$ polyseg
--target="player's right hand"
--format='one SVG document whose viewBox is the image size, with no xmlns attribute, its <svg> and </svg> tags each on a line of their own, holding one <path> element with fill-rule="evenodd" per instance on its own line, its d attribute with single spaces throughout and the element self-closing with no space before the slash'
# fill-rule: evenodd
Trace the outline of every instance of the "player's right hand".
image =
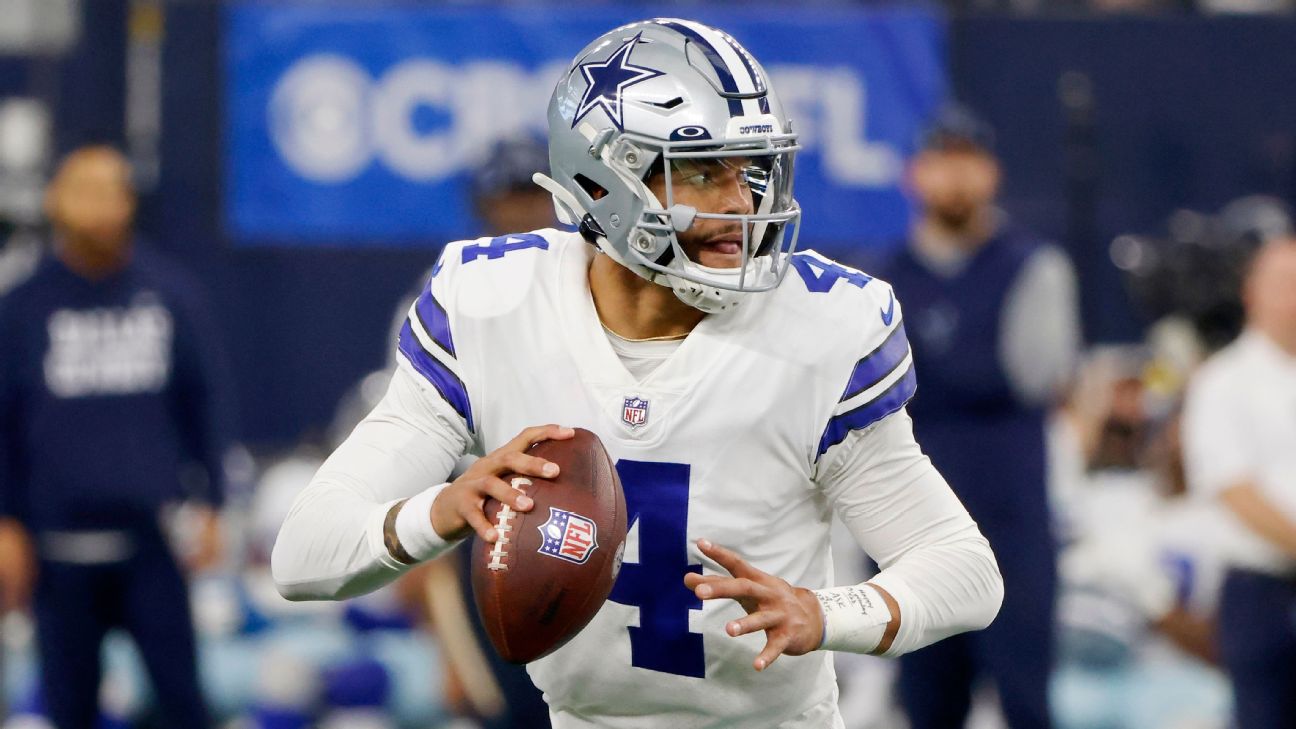
<svg viewBox="0 0 1296 729">
<path fill-rule="evenodd" d="M 574 429 L 552 425 L 529 427 L 509 442 L 477 461 L 437 496 L 431 510 L 432 527 L 445 540 L 463 539 L 475 531 L 485 542 L 494 543 L 499 536 L 485 515 L 484 506 L 487 498 L 495 499 L 518 511 L 530 511 L 534 501 L 509 485 L 501 476 L 508 474 L 553 479 L 559 474 L 558 464 L 525 453 L 533 444 L 546 440 L 566 440 L 575 436 Z"/>
<path fill-rule="evenodd" d="M 36 562 L 34 549 L 27 531 L 20 523 L 13 519 L 0 518 L 0 563 L 0 616 L 9 611 L 23 609 L 29 604 L 36 575 Z"/>
</svg>

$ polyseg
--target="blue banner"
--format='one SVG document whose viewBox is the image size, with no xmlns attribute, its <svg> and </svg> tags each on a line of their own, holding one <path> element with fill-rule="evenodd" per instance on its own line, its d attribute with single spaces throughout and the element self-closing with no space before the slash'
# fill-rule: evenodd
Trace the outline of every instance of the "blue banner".
<svg viewBox="0 0 1296 729">
<path fill-rule="evenodd" d="M 577 15 L 563 5 L 506 8 L 251 2 L 232 5 L 226 14 L 226 220 L 233 238 L 243 244 L 336 245 L 430 245 L 472 235 L 475 227 L 464 184 L 465 175 L 495 140 L 526 130 L 543 136 L 548 95 L 572 56 L 603 31 L 629 21 L 671 13 L 669 8 L 645 6 L 582 7 Z M 754 6 L 689 7 L 689 17 L 730 32 L 762 61 L 806 148 L 797 159 L 796 195 L 804 209 L 803 244 L 832 248 L 878 244 L 902 235 L 910 213 L 901 190 L 904 160 L 912 153 L 920 127 L 946 97 L 944 22 L 929 11 Z"/>
</svg>

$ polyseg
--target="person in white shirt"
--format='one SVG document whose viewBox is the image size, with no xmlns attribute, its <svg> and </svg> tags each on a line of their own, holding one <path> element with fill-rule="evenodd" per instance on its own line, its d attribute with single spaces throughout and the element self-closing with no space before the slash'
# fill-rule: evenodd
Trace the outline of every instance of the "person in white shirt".
<svg viewBox="0 0 1296 729">
<path fill-rule="evenodd" d="M 613 594 L 592 622 L 565 646 L 528 666 L 558 728 L 842 727 L 830 650 L 897 656 L 950 635 L 987 626 L 1002 603 L 1003 585 L 995 557 L 975 524 L 915 442 L 905 406 L 916 387 L 901 309 L 889 285 L 811 252 L 795 252 L 801 210 L 790 192 L 797 138 L 758 62 L 730 36 L 697 22 L 660 18 L 616 28 L 592 42 L 562 75 L 549 106 L 551 176 L 533 178 L 553 195 L 560 219 L 579 232 L 548 229 L 448 245 L 398 336 L 399 364 L 386 397 L 326 462 L 285 520 L 271 560 L 280 591 L 291 599 L 340 599 L 370 591 L 475 533 L 488 543 L 498 536 L 482 511 L 488 496 L 525 512 L 534 504 L 500 478 L 507 473 L 553 478 L 558 466 L 525 453 L 532 442 L 572 437 L 571 425 L 595 431 L 614 460 L 625 492 L 630 529 Z M 834 510 L 883 570 L 867 583 L 830 585 L 829 528 Z M 486 454 L 452 482 L 444 484 L 460 456 Z"/>
<path fill-rule="evenodd" d="M 1296 238 L 1270 242 L 1257 253 L 1243 290 L 1247 325 L 1244 334 L 1205 363 L 1190 385 L 1184 414 L 1184 450 L 1187 478 L 1193 492 L 1221 501 L 1230 517 L 1224 536 L 1229 569 L 1222 594 L 1219 619 L 1220 653 L 1233 685 L 1238 729 L 1274 729 L 1296 727 Z"/>
</svg>

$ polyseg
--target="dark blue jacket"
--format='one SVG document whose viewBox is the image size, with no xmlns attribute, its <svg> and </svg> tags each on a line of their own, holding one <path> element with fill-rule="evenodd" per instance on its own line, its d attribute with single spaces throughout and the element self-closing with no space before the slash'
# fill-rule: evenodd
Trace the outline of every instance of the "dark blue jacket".
<svg viewBox="0 0 1296 729">
<path fill-rule="evenodd" d="M 78 276 L 50 255 L 30 279 L 0 300 L 0 515 L 15 516 L 33 529 L 130 528 L 155 525 L 160 505 L 189 496 L 219 506 L 223 491 L 222 457 L 229 443 L 229 395 L 216 334 L 195 281 L 152 254 L 137 248 L 128 267 L 102 280 L 91 281 Z"/>
<path fill-rule="evenodd" d="M 905 245 L 880 267 L 879 275 L 891 282 L 903 307 L 918 380 L 922 386 L 909 406 L 917 439 L 991 540 L 1022 545 L 1048 545 L 1049 510 L 1046 495 L 1045 413 L 1041 408 L 1023 405 L 1014 393 L 1000 359 L 1001 318 L 1007 294 L 1039 242 L 1008 229 L 984 245 L 958 274 L 948 278 L 932 271 Z"/>
</svg>

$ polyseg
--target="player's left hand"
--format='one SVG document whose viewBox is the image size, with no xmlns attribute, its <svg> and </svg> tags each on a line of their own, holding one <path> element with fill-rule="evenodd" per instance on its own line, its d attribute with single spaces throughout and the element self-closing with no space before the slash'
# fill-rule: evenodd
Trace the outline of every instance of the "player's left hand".
<svg viewBox="0 0 1296 729">
<path fill-rule="evenodd" d="M 802 655 L 817 649 L 821 643 L 823 632 L 822 612 L 819 601 L 810 590 L 794 586 L 779 578 L 754 568 L 729 549 L 702 539 L 697 542 L 701 552 L 728 571 L 729 575 L 701 575 L 690 573 L 685 575 L 684 582 L 701 600 L 720 599 L 734 599 L 747 611 L 747 617 L 728 622 L 725 632 L 734 637 L 758 631 L 766 631 L 767 643 L 752 664 L 757 671 L 763 671 L 780 655 Z"/>
</svg>

